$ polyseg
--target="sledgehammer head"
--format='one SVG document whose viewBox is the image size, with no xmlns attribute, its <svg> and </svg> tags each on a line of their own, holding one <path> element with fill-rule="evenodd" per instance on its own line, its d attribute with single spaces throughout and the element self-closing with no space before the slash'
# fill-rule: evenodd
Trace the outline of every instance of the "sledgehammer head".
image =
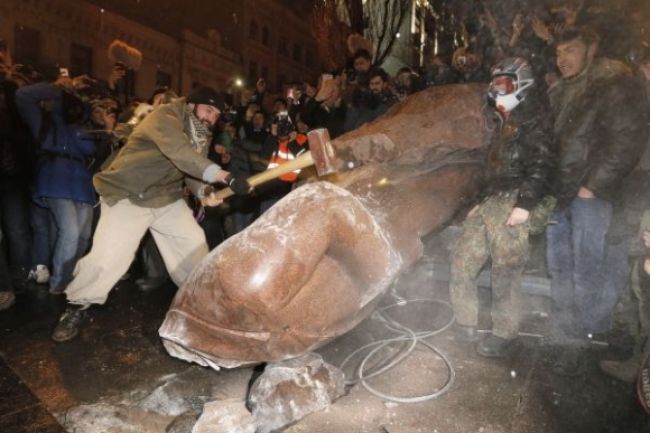
<svg viewBox="0 0 650 433">
<path fill-rule="evenodd" d="M 323 176 L 338 171 L 339 162 L 336 158 L 334 147 L 332 145 L 328 130 L 324 128 L 320 128 L 308 132 L 307 136 L 310 150 L 318 175 Z"/>
</svg>

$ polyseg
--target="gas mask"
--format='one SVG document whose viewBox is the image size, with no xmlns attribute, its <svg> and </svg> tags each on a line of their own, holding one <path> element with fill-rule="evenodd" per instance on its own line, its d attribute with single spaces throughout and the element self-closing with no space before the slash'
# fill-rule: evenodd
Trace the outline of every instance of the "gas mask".
<svg viewBox="0 0 650 433">
<path fill-rule="evenodd" d="M 510 112 L 520 104 L 525 98 L 525 90 L 534 84 L 534 80 L 532 79 L 518 81 L 515 77 L 508 75 L 495 76 L 490 85 L 488 92 L 489 98 L 499 112 Z"/>
</svg>

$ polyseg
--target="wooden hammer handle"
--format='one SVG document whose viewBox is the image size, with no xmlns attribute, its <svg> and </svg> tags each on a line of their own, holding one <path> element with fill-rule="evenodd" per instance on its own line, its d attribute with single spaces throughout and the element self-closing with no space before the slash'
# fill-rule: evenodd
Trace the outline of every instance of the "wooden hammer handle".
<svg viewBox="0 0 650 433">
<path fill-rule="evenodd" d="M 254 187 L 279 177 L 287 173 L 313 165 L 314 163 L 311 152 L 310 151 L 306 151 L 294 159 L 284 163 L 278 166 L 249 177 L 247 180 L 250 185 Z M 228 187 L 215 192 L 216 197 L 223 200 L 235 194 L 229 187 Z"/>
</svg>

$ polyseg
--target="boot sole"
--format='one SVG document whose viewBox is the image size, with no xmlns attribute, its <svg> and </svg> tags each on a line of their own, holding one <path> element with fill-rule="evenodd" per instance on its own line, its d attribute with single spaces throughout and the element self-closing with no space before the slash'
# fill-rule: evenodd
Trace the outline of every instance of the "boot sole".
<svg viewBox="0 0 650 433">
<path fill-rule="evenodd" d="M 70 335 L 62 336 L 58 336 L 58 337 L 54 334 L 51 336 L 52 340 L 58 343 L 69 341 L 73 339 L 78 336 L 79 332 L 78 328 L 75 332 Z"/>
</svg>

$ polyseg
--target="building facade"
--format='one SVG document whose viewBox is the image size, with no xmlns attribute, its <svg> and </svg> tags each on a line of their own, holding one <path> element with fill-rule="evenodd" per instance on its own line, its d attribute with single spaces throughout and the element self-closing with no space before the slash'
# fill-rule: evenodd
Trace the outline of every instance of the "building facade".
<svg viewBox="0 0 650 433">
<path fill-rule="evenodd" d="M 143 55 L 142 67 L 134 74 L 134 95 L 140 97 L 148 97 L 156 87 L 167 86 L 184 94 L 198 85 L 209 85 L 221 90 L 231 91 L 235 82 L 242 79 L 247 86 L 253 86 L 258 77 L 265 77 L 271 90 L 278 90 L 281 82 L 313 80 L 320 69 L 312 36 L 309 30 L 308 17 L 300 16 L 293 11 L 290 4 L 268 0 L 245 0 L 241 2 L 192 2 L 194 10 L 183 10 L 181 3 L 176 3 L 175 14 L 213 14 L 214 18 L 203 20 L 218 30 L 205 28 L 180 28 L 186 20 L 177 20 L 178 28 L 141 19 L 143 11 L 134 9 L 151 7 L 146 0 L 120 9 L 120 2 L 114 2 L 114 10 L 104 10 L 97 2 L 82 0 L 2 0 L 0 4 L 0 38 L 6 40 L 15 63 L 29 64 L 40 70 L 67 67 L 73 75 L 87 74 L 100 79 L 106 79 L 113 66 L 108 57 L 108 48 L 113 40 L 119 39 L 141 51 Z"/>
<path fill-rule="evenodd" d="M 240 22 L 242 29 L 242 57 L 246 82 L 254 85 L 259 77 L 263 77 L 274 91 L 280 91 L 283 84 L 305 81 L 314 83 L 321 70 L 321 63 L 318 58 L 316 44 L 310 29 L 310 11 L 297 11 L 281 2 L 270 0 L 244 0 L 242 4 Z"/>
</svg>

